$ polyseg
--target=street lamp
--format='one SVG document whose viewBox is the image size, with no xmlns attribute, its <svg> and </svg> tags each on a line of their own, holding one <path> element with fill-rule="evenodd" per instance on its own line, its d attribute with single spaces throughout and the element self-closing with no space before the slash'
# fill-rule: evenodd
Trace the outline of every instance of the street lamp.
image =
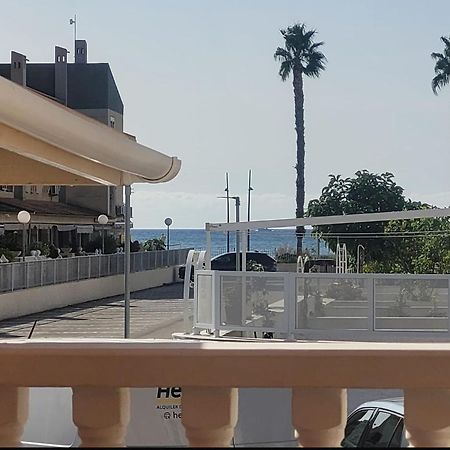
<svg viewBox="0 0 450 450">
<path fill-rule="evenodd" d="M 226 200 L 231 199 L 235 200 L 235 220 L 236 222 L 240 222 L 240 197 L 238 196 L 229 196 L 227 191 L 227 195 L 226 197 L 220 196 L 216 198 L 223 198 L 228 199 Z M 240 271 L 240 260 L 239 256 L 241 249 L 240 250 L 241 245 L 240 240 L 240 232 L 236 230 L 236 271 Z"/>
<path fill-rule="evenodd" d="M 103 255 L 105 251 L 104 244 L 104 227 L 108 222 L 109 219 L 108 218 L 105 214 L 102 214 L 98 216 L 97 220 L 100 225 L 102 225 L 102 253 Z"/>
<path fill-rule="evenodd" d="M 22 261 L 25 261 L 26 238 L 26 226 L 30 221 L 31 217 L 28 211 L 22 210 L 17 214 L 17 218 L 20 223 L 22 223 L 23 227 L 22 240 Z"/>
<path fill-rule="evenodd" d="M 171 218 L 169 217 L 167 218 L 166 218 L 164 222 L 167 227 L 167 250 L 171 249 L 170 248 L 170 239 L 169 228 L 170 226 L 173 222 Z"/>
</svg>

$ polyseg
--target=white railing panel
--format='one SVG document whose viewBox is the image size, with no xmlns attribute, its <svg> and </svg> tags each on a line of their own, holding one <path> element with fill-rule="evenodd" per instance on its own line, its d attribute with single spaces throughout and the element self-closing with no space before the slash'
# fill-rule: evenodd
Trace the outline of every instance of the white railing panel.
<svg viewBox="0 0 450 450">
<path fill-rule="evenodd" d="M 213 306 L 213 302 L 214 298 L 213 293 L 213 273 L 204 273 L 200 272 L 196 274 L 196 280 L 194 294 L 194 327 L 212 328 L 214 320 L 213 315 L 214 311 Z"/>
<path fill-rule="evenodd" d="M 232 273 L 220 272 L 220 302 L 218 306 L 220 310 L 220 326 L 227 330 L 231 327 L 261 328 L 268 331 L 287 331 L 286 300 L 284 277 L 278 274 L 247 272 Z"/>
<path fill-rule="evenodd" d="M 296 329 L 336 330 L 342 329 L 369 330 L 369 305 L 368 301 L 369 287 L 369 281 L 367 277 L 352 277 L 347 274 L 343 276 L 332 276 L 324 274 L 319 276 L 312 276 L 305 274 L 297 277 L 296 324 Z"/>
<path fill-rule="evenodd" d="M 448 279 L 433 276 L 416 278 L 412 277 L 377 277 L 374 281 L 375 315 L 375 330 L 403 330 L 448 331 L 448 306 L 449 296 Z"/>
</svg>

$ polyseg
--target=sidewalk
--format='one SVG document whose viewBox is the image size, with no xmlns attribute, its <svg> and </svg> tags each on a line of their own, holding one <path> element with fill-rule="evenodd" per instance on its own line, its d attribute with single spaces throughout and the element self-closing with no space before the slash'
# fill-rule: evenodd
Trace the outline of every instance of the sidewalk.
<svg viewBox="0 0 450 450">
<path fill-rule="evenodd" d="M 27 338 L 31 333 L 31 338 L 122 338 L 124 333 L 124 307 L 123 296 L 116 296 L 85 303 L 8 320 L 0 321 L 0 339 Z M 183 332 L 183 317 L 182 282 L 132 293 L 130 304 L 131 318 L 130 322 L 131 338 L 171 338 L 172 332 Z"/>
</svg>

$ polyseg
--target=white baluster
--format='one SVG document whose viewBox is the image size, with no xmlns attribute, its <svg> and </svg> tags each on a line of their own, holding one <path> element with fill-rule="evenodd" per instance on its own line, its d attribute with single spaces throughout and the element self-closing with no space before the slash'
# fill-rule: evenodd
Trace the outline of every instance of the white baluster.
<svg viewBox="0 0 450 450">
<path fill-rule="evenodd" d="M 22 387 L 16 387 L 0 386 L 0 447 L 17 447 L 21 446 L 21 439 L 26 421 L 28 417 L 29 389 Z"/>
<path fill-rule="evenodd" d="M 77 387 L 72 389 L 73 391 L 72 407 L 73 411 L 73 420 L 78 429 L 82 447 L 119 447 L 124 446 L 124 441 L 130 417 L 130 397 L 128 388 Z"/>
<path fill-rule="evenodd" d="M 297 432 L 299 445 L 305 447 L 339 447 L 344 435 L 347 413 L 347 393 L 345 389 L 322 388 L 293 388 L 292 393 L 292 422 Z"/>
<path fill-rule="evenodd" d="M 205 388 L 183 387 L 182 402 L 182 423 L 185 428 L 187 437 L 191 446 L 198 447 L 225 447 L 230 446 L 233 437 L 238 415 L 238 390 L 235 388 Z"/>
<path fill-rule="evenodd" d="M 450 447 L 450 390 L 438 389 L 406 389 L 404 402 L 405 414 L 405 435 L 411 447 Z"/>
</svg>

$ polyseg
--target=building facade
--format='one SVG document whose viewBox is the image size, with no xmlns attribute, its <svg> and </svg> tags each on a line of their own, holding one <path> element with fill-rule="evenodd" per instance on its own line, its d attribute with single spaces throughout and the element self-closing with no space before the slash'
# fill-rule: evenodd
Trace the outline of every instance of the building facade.
<svg viewBox="0 0 450 450">
<path fill-rule="evenodd" d="M 0 234 L 11 232 L 20 232 L 22 227 L 17 220 L 17 213 L 21 210 L 27 210 L 31 215 L 28 237 L 29 241 L 41 241 L 53 244 L 60 248 L 65 247 L 77 248 L 82 247 L 99 232 L 105 231 L 119 238 L 123 236 L 123 194 L 121 188 L 110 186 L 22 186 L 16 187 L 0 185 Z M 10 63 L 0 64 L 0 75 L 93 119 L 122 133 L 123 129 L 123 103 L 111 70 L 108 63 L 89 63 L 86 40 L 75 40 L 75 63 L 68 63 L 68 49 L 56 46 L 54 63 L 29 63 L 25 55 L 12 51 Z M 97 218 L 101 213 L 109 217 L 109 223 L 103 228 L 97 223 Z"/>
</svg>

